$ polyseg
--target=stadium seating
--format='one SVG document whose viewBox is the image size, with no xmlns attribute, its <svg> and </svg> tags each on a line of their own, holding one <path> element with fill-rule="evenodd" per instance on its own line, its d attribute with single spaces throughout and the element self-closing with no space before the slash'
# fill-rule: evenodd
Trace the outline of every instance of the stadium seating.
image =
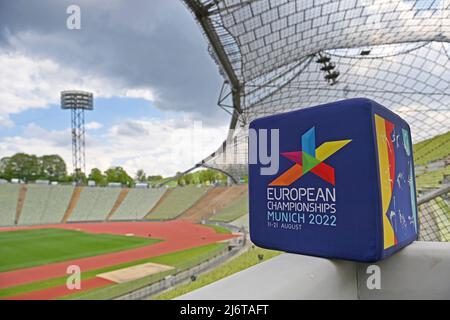
<svg viewBox="0 0 450 320">
<path fill-rule="evenodd" d="M 420 192 L 427 189 L 435 189 L 439 188 L 442 184 L 445 175 L 450 175 L 450 166 L 445 166 L 447 167 L 437 169 L 435 170 L 426 172 L 419 174 L 416 175 L 416 185 L 418 192 Z"/>
<path fill-rule="evenodd" d="M 73 186 L 60 186 L 38 185 L 31 184 L 27 186 L 27 191 L 19 222 L 20 225 L 28 225 L 41 224 L 58 223 L 60 222 L 66 210 L 73 191 Z"/>
<path fill-rule="evenodd" d="M 101 221 L 105 219 L 111 210 L 121 190 L 120 188 L 94 187 L 85 187 L 82 191 L 76 207 L 74 209 L 72 215 L 68 219 L 68 221 Z"/>
<path fill-rule="evenodd" d="M 150 189 L 131 189 L 127 195 L 125 199 L 120 206 L 116 211 L 111 218 L 111 220 L 134 220 L 143 218 L 153 207 L 161 197 L 165 191 L 165 189 L 159 188 L 152 188 Z"/>
<path fill-rule="evenodd" d="M 428 163 L 444 159 L 450 155 L 450 132 L 440 135 L 434 137 L 418 143 L 413 146 L 414 156 L 414 164 L 417 166 L 427 165 Z"/>
<path fill-rule="evenodd" d="M 199 222 L 203 220 L 207 220 L 211 218 L 215 213 L 223 209 L 227 205 L 236 201 L 247 193 L 247 185 L 238 185 L 230 187 L 221 186 L 215 187 L 202 197 L 193 205 L 181 215 L 177 218 L 188 220 L 194 222 Z"/>
<path fill-rule="evenodd" d="M 441 197 L 438 197 L 434 200 L 436 203 L 440 208 L 442 213 L 447 213 L 445 214 L 438 214 L 435 210 L 435 219 L 437 222 L 440 234 L 441 239 L 439 239 L 443 242 L 450 242 L 450 206 L 449 201 Z"/>
<path fill-rule="evenodd" d="M 0 225 L 5 226 L 14 225 L 15 218 L 16 212 L 17 201 L 19 193 L 20 185 L 8 184 L 0 184 Z"/>
<path fill-rule="evenodd" d="M 239 218 L 248 212 L 248 192 L 242 196 L 237 200 L 229 204 L 224 208 L 211 217 L 211 220 L 215 221 L 226 222 L 230 222 L 235 220 Z"/>
<path fill-rule="evenodd" d="M 47 223 L 59 223 L 61 220 L 66 210 L 73 192 L 74 186 L 50 186 L 50 195 L 48 203 L 47 201 L 47 206 L 42 215 L 40 223 L 46 224 Z"/>
<path fill-rule="evenodd" d="M 181 214 L 191 206 L 207 192 L 211 188 L 207 187 L 186 186 L 184 187 L 179 187 L 168 190 L 167 196 L 165 196 L 160 200 L 163 200 L 159 203 L 152 209 L 150 214 L 145 217 L 152 220 L 164 220 L 171 219 L 175 218 Z"/>
<path fill-rule="evenodd" d="M 230 224 L 240 228 L 244 228 L 247 232 L 249 229 L 249 214 L 244 214 L 244 215 L 237 219 L 231 222 L 230 223 Z"/>
<path fill-rule="evenodd" d="M 450 199 L 444 196 L 445 197 L 437 197 L 419 207 L 422 224 L 421 234 L 423 239 L 426 241 L 431 241 L 450 242 Z M 435 235 L 437 235 L 437 238 L 429 238 Z"/>
</svg>

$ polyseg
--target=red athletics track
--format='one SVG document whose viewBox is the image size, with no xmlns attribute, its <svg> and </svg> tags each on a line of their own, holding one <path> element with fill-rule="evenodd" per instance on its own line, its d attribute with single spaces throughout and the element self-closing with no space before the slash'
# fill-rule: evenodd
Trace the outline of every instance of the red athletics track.
<svg viewBox="0 0 450 320">
<path fill-rule="evenodd" d="M 40 266 L 0 273 L 0 289 L 52 278 L 66 276 L 67 267 L 74 264 L 80 266 L 82 272 L 142 259 L 191 248 L 230 239 L 233 235 L 216 233 L 214 229 L 182 220 L 176 220 L 167 222 L 128 222 L 76 223 L 26 227 L 0 228 L 0 232 L 4 231 L 46 228 L 56 228 L 78 230 L 76 229 L 91 233 L 105 233 L 125 235 L 131 233 L 137 236 L 150 237 L 164 240 L 165 241 L 148 246 L 112 253 L 72 260 Z M 41 290 L 41 294 L 48 293 L 52 288 Z"/>
</svg>

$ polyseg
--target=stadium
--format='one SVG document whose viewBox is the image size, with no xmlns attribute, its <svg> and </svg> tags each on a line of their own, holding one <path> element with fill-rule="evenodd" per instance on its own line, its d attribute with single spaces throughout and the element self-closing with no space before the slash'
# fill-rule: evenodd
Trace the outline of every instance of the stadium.
<svg viewBox="0 0 450 320">
<path fill-rule="evenodd" d="M 418 252 L 417 257 L 435 253 L 444 263 L 450 263 L 448 244 L 450 240 L 450 3 L 443 1 L 364 1 L 354 0 L 332 1 L 282 1 L 274 0 L 236 1 L 185 0 L 180 3 L 189 11 L 204 36 L 210 54 L 224 80 L 218 103 L 230 116 L 229 131 L 222 144 L 208 156 L 201 158 L 190 168 L 171 177 L 147 183 L 89 183 L 80 149 L 74 151 L 74 181 L 53 183 L 52 179 L 21 179 L 19 175 L 6 177 L 9 155 L 0 164 L 0 300 L 94 299 L 159 299 L 215 297 L 229 299 L 219 288 L 232 288 L 236 294 L 245 283 L 239 275 L 252 273 L 261 279 L 263 265 L 277 267 L 290 265 L 286 253 L 254 247 L 249 238 L 248 153 L 249 123 L 256 118 L 349 98 L 364 96 L 379 102 L 405 119 L 411 125 L 420 228 L 419 243 L 447 246 Z M 331 201 L 335 196 L 328 189 L 319 194 L 307 194 L 306 189 L 298 188 L 296 194 L 273 194 L 274 198 L 326 197 Z M 280 294 L 291 290 L 282 288 L 261 291 L 259 298 L 273 299 L 293 297 Z M 73 265 L 81 270 L 79 288 L 73 291 L 68 284 Z M 74 123 L 77 143 L 84 143 L 84 113 L 83 123 Z M 200 181 L 197 177 L 205 171 L 217 173 L 210 181 Z M 308 296 L 306 284 L 302 298 L 324 297 L 311 290 Z M 438 270 L 445 276 L 450 269 L 447 265 Z"/>
</svg>

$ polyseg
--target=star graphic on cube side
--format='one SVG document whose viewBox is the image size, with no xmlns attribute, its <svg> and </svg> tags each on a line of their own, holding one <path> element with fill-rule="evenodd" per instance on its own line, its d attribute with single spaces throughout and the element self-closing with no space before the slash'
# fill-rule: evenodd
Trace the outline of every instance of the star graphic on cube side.
<svg viewBox="0 0 450 320">
<path fill-rule="evenodd" d="M 288 186 L 310 171 L 322 179 L 335 186 L 335 179 L 334 168 L 323 162 L 325 160 L 353 140 L 341 140 L 324 142 L 316 149 L 315 138 L 315 127 L 311 127 L 307 132 L 302 135 L 301 143 L 303 149 L 299 151 L 287 152 L 282 152 L 281 155 L 286 158 L 294 162 L 295 164 L 275 179 L 268 185 L 273 186 Z"/>
</svg>

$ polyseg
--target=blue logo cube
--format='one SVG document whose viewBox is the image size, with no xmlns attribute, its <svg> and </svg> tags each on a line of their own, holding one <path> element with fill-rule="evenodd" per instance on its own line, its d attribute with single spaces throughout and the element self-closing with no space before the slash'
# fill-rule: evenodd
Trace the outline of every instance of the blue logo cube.
<svg viewBox="0 0 450 320">
<path fill-rule="evenodd" d="M 356 98 L 252 120 L 249 131 L 249 174 L 250 234 L 252 242 L 261 247 L 322 257 L 372 262 L 385 258 L 418 238 L 418 225 L 412 144 L 409 125 L 397 115 L 372 100 Z"/>
</svg>

